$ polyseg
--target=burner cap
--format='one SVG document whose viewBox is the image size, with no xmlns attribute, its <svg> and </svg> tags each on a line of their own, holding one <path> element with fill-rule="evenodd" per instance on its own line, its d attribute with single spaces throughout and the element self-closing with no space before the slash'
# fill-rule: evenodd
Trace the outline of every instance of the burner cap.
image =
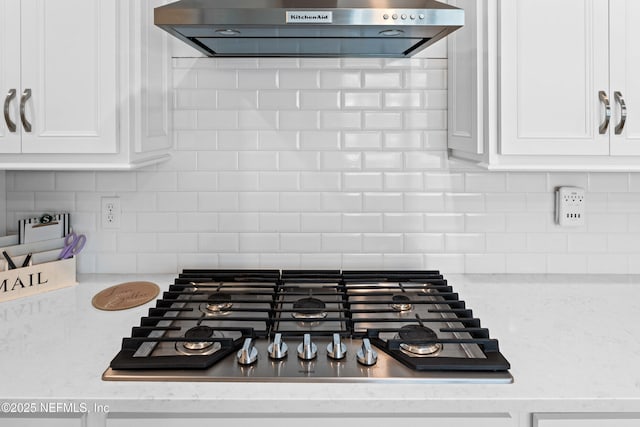
<svg viewBox="0 0 640 427">
<path fill-rule="evenodd" d="M 323 319 L 328 315 L 324 310 L 326 306 L 324 302 L 316 298 L 310 297 L 302 298 L 293 303 L 293 309 L 296 311 L 291 315 L 297 319 L 308 320 L 306 319 L 312 320 Z"/>
<path fill-rule="evenodd" d="M 419 325 L 405 325 L 400 329 L 396 339 L 418 341 L 411 343 L 401 343 L 400 347 L 407 352 L 417 355 L 432 355 L 442 350 L 442 343 L 435 343 L 431 342 L 419 343 L 420 340 L 428 341 L 435 340 L 438 338 L 436 333 L 431 329 L 427 327 Z"/>
<path fill-rule="evenodd" d="M 215 343 L 212 341 L 204 341 L 210 338 L 214 335 L 214 331 L 211 327 L 205 326 L 197 326 L 190 329 L 185 332 L 184 337 L 191 340 L 183 343 L 184 347 L 189 350 L 203 350 L 213 345 Z"/>
<path fill-rule="evenodd" d="M 402 312 L 411 310 L 414 307 L 410 303 L 411 299 L 404 294 L 396 294 L 392 296 L 393 303 L 390 305 L 394 310 Z"/>
<path fill-rule="evenodd" d="M 207 298 L 214 301 L 210 302 L 206 304 L 206 310 L 212 313 L 216 313 L 228 311 L 234 305 L 231 301 L 231 295 L 224 293 L 218 292 L 214 292 L 216 293 L 209 294 Z"/>
</svg>

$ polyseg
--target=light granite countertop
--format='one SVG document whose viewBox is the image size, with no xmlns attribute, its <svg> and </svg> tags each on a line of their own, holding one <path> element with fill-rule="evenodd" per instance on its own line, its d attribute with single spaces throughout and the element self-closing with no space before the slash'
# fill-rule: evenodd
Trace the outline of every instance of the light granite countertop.
<svg viewBox="0 0 640 427">
<path fill-rule="evenodd" d="M 501 351 L 510 362 L 515 383 L 508 385 L 450 384 L 344 384 L 104 382 L 100 376 L 119 349 L 122 340 L 155 303 L 119 312 L 103 312 L 92 307 L 91 300 L 96 293 L 109 286 L 131 280 L 150 280 L 166 291 L 174 276 L 169 275 L 80 275 L 78 286 L 0 304 L 0 356 L 0 400 L 41 401 L 81 400 L 109 404 L 111 411 L 191 412 L 262 413 L 385 413 L 403 411 L 410 413 L 439 412 L 501 413 L 552 411 L 640 412 L 640 277 L 632 276 L 445 275 L 449 282 L 499 343 Z"/>
</svg>

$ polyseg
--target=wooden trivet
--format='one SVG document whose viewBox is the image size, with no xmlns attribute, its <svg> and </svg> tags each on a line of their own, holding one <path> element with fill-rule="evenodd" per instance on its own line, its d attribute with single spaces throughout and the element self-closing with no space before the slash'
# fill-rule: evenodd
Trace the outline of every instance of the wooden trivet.
<svg viewBox="0 0 640 427">
<path fill-rule="evenodd" d="M 92 305 L 97 309 L 109 311 L 114 311 L 127 309 L 142 305 L 156 298 L 160 290 L 156 284 L 151 282 L 136 281 L 123 283 L 113 286 L 103 290 L 94 296 L 92 300 Z"/>
</svg>

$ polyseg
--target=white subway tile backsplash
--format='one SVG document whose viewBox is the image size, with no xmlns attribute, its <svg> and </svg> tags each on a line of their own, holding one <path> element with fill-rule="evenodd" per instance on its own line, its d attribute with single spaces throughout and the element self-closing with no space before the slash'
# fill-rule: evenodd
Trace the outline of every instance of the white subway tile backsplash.
<svg viewBox="0 0 640 427">
<path fill-rule="evenodd" d="M 98 172 L 96 175 L 96 191 L 118 192 L 121 191 L 136 191 L 136 173 L 130 173 L 126 174 L 114 172 Z"/>
<path fill-rule="evenodd" d="M 262 151 L 254 152 L 246 151 L 248 152 L 239 152 L 238 165 L 240 170 L 251 171 L 263 171 L 276 170 L 278 167 L 278 156 L 277 152 Z"/>
<path fill-rule="evenodd" d="M 360 88 L 362 85 L 362 77 L 360 71 L 322 70 L 320 72 L 320 87 L 324 89 L 349 89 Z"/>
<path fill-rule="evenodd" d="M 506 219 L 506 230 L 509 232 L 543 232 L 547 229 L 547 225 L 549 224 L 552 217 L 549 215 L 537 213 L 515 213 L 507 216 Z"/>
<path fill-rule="evenodd" d="M 629 175 L 621 173 L 593 173 L 588 175 L 588 188 L 586 189 L 588 192 L 613 193 L 625 193 L 629 191 Z"/>
<path fill-rule="evenodd" d="M 238 81 L 237 72 L 234 70 L 199 70 L 197 73 L 197 87 L 203 89 L 228 89 L 237 87 Z"/>
<path fill-rule="evenodd" d="M 345 150 L 363 150 L 380 149 L 382 146 L 382 137 L 381 132 L 375 131 L 364 131 L 360 132 L 344 132 L 343 143 Z"/>
<path fill-rule="evenodd" d="M 299 97 L 297 91 L 289 90 L 267 91 L 261 91 L 258 92 L 258 104 L 259 108 L 268 110 L 272 109 L 276 110 L 283 109 L 297 109 L 299 106 Z"/>
<path fill-rule="evenodd" d="M 489 172 L 485 173 L 467 173 L 465 176 L 465 191 L 470 192 L 499 193 L 504 193 L 506 190 L 506 175 L 499 172 Z"/>
<path fill-rule="evenodd" d="M 243 192 L 238 195 L 239 205 L 239 210 L 246 212 L 274 212 L 279 210 L 279 193 L 275 192 Z"/>
<path fill-rule="evenodd" d="M 383 232 L 383 218 L 381 213 L 345 213 L 343 216 L 343 231 L 347 233 L 362 232 Z"/>
<path fill-rule="evenodd" d="M 157 210 L 161 212 L 194 212 L 198 210 L 198 192 L 159 192 L 157 195 Z"/>
<path fill-rule="evenodd" d="M 340 91 L 329 91 L 325 90 L 323 91 L 300 91 L 300 106 L 302 109 L 313 110 L 335 110 L 340 108 Z"/>
<path fill-rule="evenodd" d="M 344 103 L 344 107 L 348 109 L 378 109 L 382 107 L 381 94 L 380 92 L 364 92 L 360 91 L 356 92 L 346 91 L 343 95 Z"/>
<path fill-rule="evenodd" d="M 327 129 L 352 130 L 362 128 L 362 119 L 360 111 L 320 111 L 320 123 L 322 128 Z"/>
<path fill-rule="evenodd" d="M 242 110 L 238 112 L 238 127 L 242 129 L 269 130 L 273 130 L 278 128 L 278 111 L 252 110 Z"/>
<path fill-rule="evenodd" d="M 305 213 L 300 215 L 300 219 L 301 225 L 300 230 L 294 230 L 292 231 L 313 232 L 340 232 L 342 228 L 342 213 Z"/>
<path fill-rule="evenodd" d="M 72 192 L 35 192 L 35 210 L 45 212 L 66 211 L 71 212 L 75 211 L 75 194 Z"/>
<path fill-rule="evenodd" d="M 422 132 L 418 131 L 408 132 L 405 131 L 399 132 L 388 131 L 384 133 L 384 148 L 392 150 L 418 150 L 422 148 Z"/>
<path fill-rule="evenodd" d="M 303 172 L 300 174 L 301 182 L 301 189 L 304 191 L 339 191 L 341 188 L 341 172 Z"/>
<path fill-rule="evenodd" d="M 259 213 L 240 213 L 236 212 L 232 213 L 225 212 L 219 214 L 219 230 L 222 232 L 236 232 L 240 233 L 247 232 L 257 232 L 259 229 Z"/>
<path fill-rule="evenodd" d="M 301 231 L 301 214 L 297 213 L 291 213 L 276 212 L 272 213 L 259 213 L 259 230 L 262 232 L 296 232 Z"/>
<path fill-rule="evenodd" d="M 362 194 L 352 192 L 328 193 L 326 192 L 321 194 L 321 207 L 323 211 L 334 212 L 358 212 L 363 210 Z"/>
<path fill-rule="evenodd" d="M 294 253 L 316 253 L 320 251 L 321 247 L 321 233 L 280 233 L 280 243 L 282 251 Z"/>
<path fill-rule="evenodd" d="M 299 132 L 300 146 L 300 150 L 319 151 L 327 151 L 340 150 L 340 131 L 307 131 L 309 130 Z M 322 167 L 325 168 L 324 164 Z"/>
<path fill-rule="evenodd" d="M 280 171 L 276 172 L 260 172 L 258 176 L 258 186 L 260 191 L 294 191 L 300 189 L 300 177 L 298 172 L 283 172 Z"/>
<path fill-rule="evenodd" d="M 226 150 L 234 152 L 241 151 L 252 151 L 257 149 L 259 138 L 261 134 L 259 131 L 251 130 L 236 130 L 232 131 L 224 130 L 220 130 L 217 132 L 218 138 L 218 150 Z M 198 154 L 209 153 L 207 152 L 202 152 Z M 215 151 L 210 154 L 215 155 Z"/>
<path fill-rule="evenodd" d="M 239 208 L 239 204 L 238 200 L 239 196 L 238 193 L 230 192 L 200 192 L 198 195 L 198 210 L 201 212 L 216 212 L 237 211 Z"/>
<path fill-rule="evenodd" d="M 402 193 L 364 193 L 364 210 L 370 212 L 403 212 L 403 197 Z"/>
<path fill-rule="evenodd" d="M 547 256 L 543 254 L 533 254 L 511 253 L 506 253 L 506 266 L 505 273 L 518 274 L 524 274 L 528 273 L 533 274 L 540 274 L 541 271 L 547 271 Z"/>
<path fill-rule="evenodd" d="M 144 192 L 169 191 L 175 191 L 179 189 L 191 190 L 193 182 L 189 182 L 189 180 L 182 177 L 183 174 L 189 174 L 190 172 L 179 173 L 177 172 L 161 172 L 145 171 L 137 173 L 137 192 Z M 179 180 L 182 185 L 184 186 L 179 187 Z M 182 179 L 178 179 L 179 175 Z"/>
<path fill-rule="evenodd" d="M 209 108 L 216 108 L 223 110 L 235 110 L 250 109 L 254 110 L 257 109 L 258 103 L 257 95 L 256 91 L 228 90 L 219 90 L 217 93 L 217 104 L 212 101 L 208 101 L 212 104 Z M 207 109 L 206 105 L 197 107 L 198 108 Z"/>
<path fill-rule="evenodd" d="M 278 88 L 278 70 L 246 70 L 242 69 L 238 71 L 238 88 L 243 89 L 274 89 Z"/>
<path fill-rule="evenodd" d="M 241 233 L 239 236 L 239 248 L 241 252 L 271 252 L 278 251 L 280 246 L 278 233 Z"/>
<path fill-rule="evenodd" d="M 196 116 L 197 125 L 199 129 L 237 129 L 239 125 L 238 112 L 231 110 L 227 111 L 219 110 L 198 110 Z"/>
<path fill-rule="evenodd" d="M 426 213 L 424 219 L 424 230 L 428 232 L 462 232 L 465 228 L 465 219 L 464 214 L 456 213 Z"/>
<path fill-rule="evenodd" d="M 484 253 L 486 250 L 486 236 L 482 233 L 447 233 L 445 236 L 445 252 L 462 253 L 472 253 L 477 252 Z"/>
<path fill-rule="evenodd" d="M 444 211 L 444 199 L 442 193 L 404 193 L 404 210 L 407 212 L 440 212 Z"/>
<path fill-rule="evenodd" d="M 401 71 L 368 71 L 364 73 L 364 88 L 371 89 L 396 89 L 402 87 L 402 75 Z"/>
<path fill-rule="evenodd" d="M 157 246 L 157 237 L 156 233 L 138 233 L 134 234 L 124 233 L 119 233 L 117 237 L 117 251 L 121 253 L 129 253 L 152 252 L 156 250 Z"/>
<path fill-rule="evenodd" d="M 174 212 L 166 212 L 162 213 L 150 212 L 146 212 L 137 215 L 137 224 L 136 228 L 138 233 L 151 232 L 174 232 L 178 231 L 178 214 Z"/>
<path fill-rule="evenodd" d="M 364 154 L 364 165 L 365 169 L 383 170 L 388 169 L 402 169 L 403 158 L 402 153 L 376 152 L 368 152 Z"/>
<path fill-rule="evenodd" d="M 383 176 L 384 178 L 384 187 L 386 190 L 408 191 L 421 191 L 423 188 L 423 181 L 424 181 L 422 173 L 418 172 L 385 172 Z"/>
<path fill-rule="evenodd" d="M 346 252 L 358 252 L 362 250 L 362 235 L 357 233 L 350 233 L 345 232 L 341 233 L 322 233 L 321 238 L 322 252 L 333 252 L 342 254 Z"/>
<path fill-rule="evenodd" d="M 444 253 L 444 235 L 440 233 L 408 233 L 404 235 L 404 252 L 435 253 Z"/>
<path fill-rule="evenodd" d="M 215 191 L 218 187 L 218 177 L 217 172 L 183 172 L 179 173 L 177 181 L 178 181 L 177 189 L 181 191 Z M 141 186 L 140 179 L 139 175 L 138 184 L 139 192 Z M 174 177 L 166 177 L 166 181 L 171 181 Z M 170 190 L 172 186 L 171 184 L 166 186 L 166 190 Z"/>
<path fill-rule="evenodd" d="M 218 177 L 218 189 L 221 191 L 258 191 L 258 172 L 219 172 Z"/>
<path fill-rule="evenodd" d="M 473 274 L 497 274 L 506 273 L 506 262 L 505 255 L 501 254 L 467 254 L 465 257 L 465 272 Z"/>
<path fill-rule="evenodd" d="M 279 74 L 279 87 L 282 89 L 318 89 L 320 82 L 318 70 L 281 70 Z"/>
<path fill-rule="evenodd" d="M 316 212 L 320 211 L 321 205 L 321 193 L 315 192 L 282 192 L 280 195 L 280 210 L 287 212 Z"/>
<path fill-rule="evenodd" d="M 279 114 L 279 129 L 290 130 L 313 130 L 319 128 L 319 115 L 318 111 L 281 111 Z"/>
<path fill-rule="evenodd" d="M 94 191 L 96 187 L 95 173 L 91 172 L 60 172 L 55 174 L 55 191 L 71 191 L 75 192 L 82 191 Z"/>
<path fill-rule="evenodd" d="M 279 153 L 279 166 L 280 170 L 294 170 L 301 171 L 318 170 L 320 166 L 320 153 L 316 152 L 283 151 Z"/>
<path fill-rule="evenodd" d="M 218 213 L 207 212 L 203 213 L 192 213 L 188 212 L 178 214 L 178 232 L 215 232 L 218 228 Z"/>
<path fill-rule="evenodd" d="M 258 150 L 284 150 L 286 151 L 298 149 L 298 132 L 292 131 L 287 131 L 279 130 L 275 131 L 265 130 L 257 131 L 258 139 Z"/>
<path fill-rule="evenodd" d="M 405 91 L 407 92 L 388 92 L 384 93 L 384 104 L 385 108 L 410 109 L 423 107 L 422 98 L 422 92 Z M 444 106 L 440 105 L 440 109 L 446 109 L 446 92 L 444 97 L 445 101 Z M 434 102 L 431 102 L 427 104 L 435 108 Z M 435 101 L 436 99 L 431 100 Z"/>
<path fill-rule="evenodd" d="M 79 271 L 89 273 L 174 273 L 181 268 L 383 268 L 436 269 L 446 273 L 640 273 L 640 173 L 592 173 L 488 172 L 447 158 L 447 59 L 398 60 L 317 58 L 212 59 L 174 58 L 174 147 L 171 160 L 149 168 L 128 172 L 5 172 L 6 227 L 15 230 L 18 218 L 48 211 L 71 210 L 74 227 L 88 234 L 90 242 L 79 260 Z M 585 227 L 563 228 L 553 224 L 554 188 L 572 184 L 586 189 L 587 220 Z M 123 213 L 119 230 L 103 230 L 100 224 L 101 196 L 120 196 Z"/>
<path fill-rule="evenodd" d="M 424 218 L 422 214 L 416 213 L 385 213 L 383 217 L 384 223 L 384 232 L 420 232 L 424 231 Z"/>
</svg>

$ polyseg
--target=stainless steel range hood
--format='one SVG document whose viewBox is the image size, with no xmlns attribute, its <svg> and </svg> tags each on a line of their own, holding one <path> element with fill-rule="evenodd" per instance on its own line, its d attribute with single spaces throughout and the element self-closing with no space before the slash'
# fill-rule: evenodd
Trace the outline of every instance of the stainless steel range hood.
<svg viewBox="0 0 640 427">
<path fill-rule="evenodd" d="M 163 29 L 209 56 L 222 57 L 410 57 L 464 25 L 464 10 L 430 0 L 183 0 L 155 8 L 155 24 Z"/>
</svg>

